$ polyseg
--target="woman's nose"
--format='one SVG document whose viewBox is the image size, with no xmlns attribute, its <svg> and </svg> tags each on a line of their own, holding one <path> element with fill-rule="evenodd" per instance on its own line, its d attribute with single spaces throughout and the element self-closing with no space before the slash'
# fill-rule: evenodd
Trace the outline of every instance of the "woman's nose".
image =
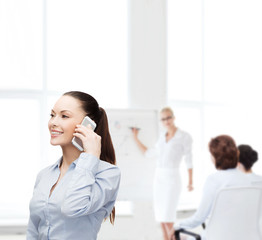
<svg viewBox="0 0 262 240">
<path fill-rule="evenodd" d="M 58 121 L 57 117 L 54 117 L 50 119 L 50 122 L 51 126 L 57 126 L 58 125 Z"/>
</svg>

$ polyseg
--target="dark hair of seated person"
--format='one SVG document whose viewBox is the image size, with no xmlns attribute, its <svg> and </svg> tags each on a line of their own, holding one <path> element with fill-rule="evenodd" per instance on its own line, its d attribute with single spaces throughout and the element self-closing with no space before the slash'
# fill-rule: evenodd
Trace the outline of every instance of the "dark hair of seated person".
<svg viewBox="0 0 262 240">
<path fill-rule="evenodd" d="M 251 146 L 242 144 L 238 146 L 239 152 L 240 152 L 239 161 L 244 167 L 246 171 L 249 171 L 252 167 L 254 163 L 258 160 L 258 154 Z"/>
<path fill-rule="evenodd" d="M 209 143 L 209 150 L 212 155 L 214 158 L 215 162 L 215 166 L 217 169 L 224 170 L 234 168 L 236 168 L 238 161 L 239 152 L 235 142 L 233 138 L 227 135 L 221 135 L 211 139 Z"/>
</svg>

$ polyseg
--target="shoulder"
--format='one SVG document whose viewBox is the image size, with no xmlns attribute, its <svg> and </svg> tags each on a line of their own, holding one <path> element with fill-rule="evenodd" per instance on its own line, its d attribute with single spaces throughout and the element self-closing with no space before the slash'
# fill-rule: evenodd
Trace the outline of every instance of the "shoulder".
<svg viewBox="0 0 262 240">
<path fill-rule="evenodd" d="M 95 178 L 101 181 L 101 180 L 111 185 L 112 186 L 119 187 L 121 179 L 121 172 L 118 166 L 111 164 L 102 160 L 100 160 L 97 171 L 95 175 Z"/>
<path fill-rule="evenodd" d="M 178 130 L 183 137 L 187 138 L 191 138 L 191 135 L 186 131 L 179 128 L 178 129 Z"/>
<path fill-rule="evenodd" d="M 113 169 L 120 172 L 120 170 L 118 166 L 107 162 L 103 160 L 100 160 L 99 162 L 99 166 L 98 168 L 102 170 L 107 169 Z"/>
<path fill-rule="evenodd" d="M 217 185 L 222 186 L 226 186 L 233 185 L 244 182 L 244 183 L 247 182 L 247 178 L 246 174 L 245 174 L 240 171 L 236 169 L 228 169 L 226 170 L 217 170 L 215 173 L 211 174 L 207 180 L 207 181 L 211 181 Z"/>
<path fill-rule="evenodd" d="M 52 164 L 45 167 L 41 170 L 40 169 L 39 174 L 42 173 L 47 172 L 53 169 L 60 163 L 60 158 L 59 160 Z"/>
<path fill-rule="evenodd" d="M 230 176 L 235 174 L 239 174 L 238 170 L 237 172 L 236 169 L 227 169 L 225 170 L 217 170 L 213 173 L 208 176 L 208 177 L 210 180 L 213 179 L 223 179 L 221 180 L 225 179 Z"/>
<path fill-rule="evenodd" d="M 120 168 L 118 166 L 114 165 L 102 160 L 101 159 L 98 166 L 98 170 L 97 174 L 105 173 L 106 172 L 107 174 L 111 174 L 116 175 L 120 177 L 121 173 Z"/>
<path fill-rule="evenodd" d="M 208 176 L 205 182 L 205 185 L 208 186 L 212 186 L 212 187 L 216 186 L 220 186 L 222 181 L 224 181 L 226 177 L 224 171 L 222 171 L 216 170 L 216 171 Z"/>
<path fill-rule="evenodd" d="M 59 161 L 60 163 L 60 158 L 57 162 L 44 168 L 38 172 L 36 179 L 36 184 L 45 176 L 53 169 L 55 168 L 55 167 L 58 163 Z"/>
<path fill-rule="evenodd" d="M 219 177 L 220 173 L 217 171 L 213 173 L 208 176 L 206 180 L 206 183 L 212 183 L 218 181 L 216 180 L 220 178 Z"/>
<path fill-rule="evenodd" d="M 262 181 L 262 176 L 258 175 L 254 173 L 249 173 L 251 174 L 246 174 L 249 178 L 251 181 L 260 181 L 258 182 Z"/>
<path fill-rule="evenodd" d="M 183 130 L 182 131 L 179 127 L 177 130 L 178 137 L 182 138 L 185 143 L 191 143 L 193 139 L 192 139 L 191 135 L 187 132 Z"/>
<path fill-rule="evenodd" d="M 86 170 L 92 171 L 94 175 L 103 174 L 109 174 L 120 175 L 120 171 L 118 167 L 115 165 L 109 163 L 96 157 L 96 156 L 86 153 L 81 153 L 79 157 L 75 162 L 76 166 L 79 168 Z"/>
</svg>

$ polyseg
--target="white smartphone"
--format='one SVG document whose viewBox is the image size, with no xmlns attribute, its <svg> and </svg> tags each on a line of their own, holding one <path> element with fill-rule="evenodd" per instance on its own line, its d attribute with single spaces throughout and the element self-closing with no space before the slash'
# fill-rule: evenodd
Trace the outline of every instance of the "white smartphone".
<svg viewBox="0 0 262 240">
<path fill-rule="evenodd" d="M 81 139 L 80 139 L 76 137 L 75 136 L 72 140 L 72 144 L 78 149 L 81 151 L 85 150 L 83 149 L 83 145 Z M 89 123 L 94 131 L 96 127 L 96 123 L 91 119 L 87 116 L 83 119 L 83 120 L 81 124 L 82 125 L 87 126 Z"/>
</svg>

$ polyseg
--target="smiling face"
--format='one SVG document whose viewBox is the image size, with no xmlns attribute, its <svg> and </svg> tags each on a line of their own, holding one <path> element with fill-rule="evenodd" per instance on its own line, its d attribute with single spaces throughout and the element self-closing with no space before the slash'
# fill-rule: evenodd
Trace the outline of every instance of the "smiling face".
<svg viewBox="0 0 262 240">
<path fill-rule="evenodd" d="M 50 143 L 53 145 L 59 145 L 63 147 L 67 145 L 71 145 L 72 138 L 75 131 L 76 125 L 81 123 L 86 114 L 81 107 L 80 101 L 70 96 L 61 96 L 55 104 L 51 112 L 51 117 L 48 123 L 48 127 L 51 135 Z"/>
</svg>

